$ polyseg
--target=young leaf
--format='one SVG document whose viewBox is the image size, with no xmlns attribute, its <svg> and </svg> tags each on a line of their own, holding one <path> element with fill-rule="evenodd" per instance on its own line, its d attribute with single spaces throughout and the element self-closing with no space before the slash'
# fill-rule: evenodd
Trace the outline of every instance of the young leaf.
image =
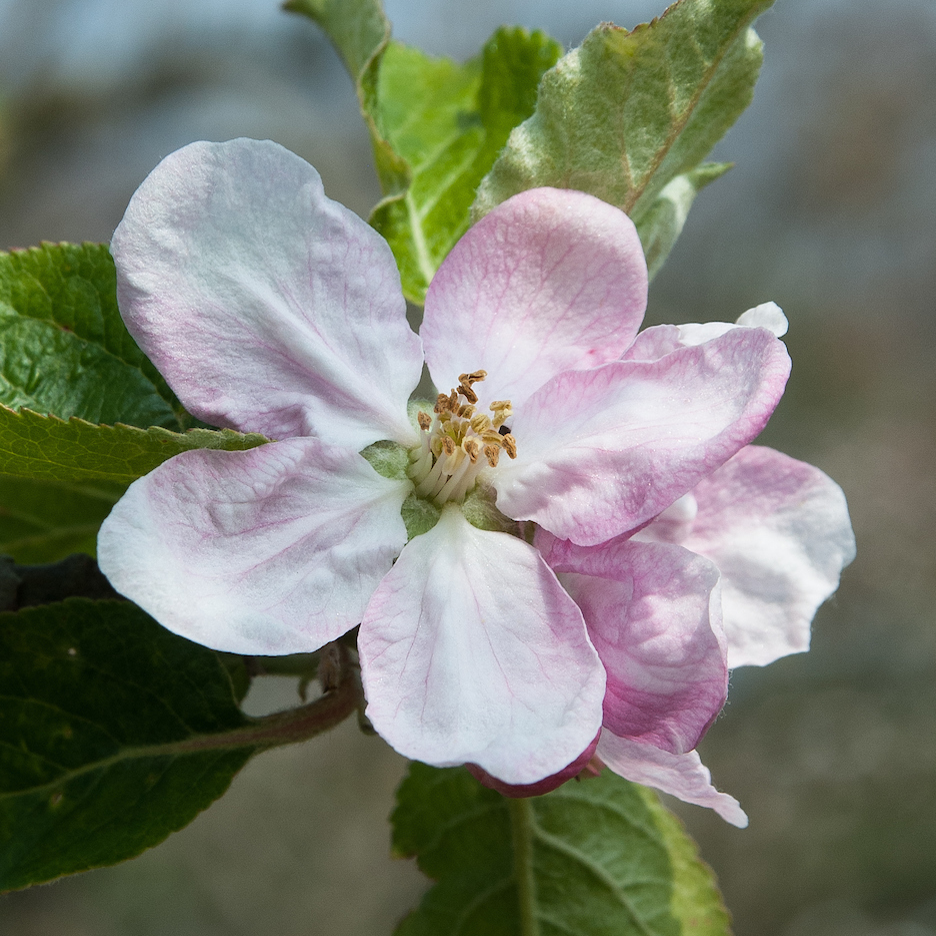
<svg viewBox="0 0 936 936">
<path fill-rule="evenodd" d="M 377 85 L 382 56 L 390 40 L 391 28 L 383 10 L 381 0 L 285 0 L 284 9 L 309 17 L 321 27 L 337 50 L 354 82 L 363 117 L 370 133 L 378 176 L 385 194 L 396 194 L 404 191 L 409 183 L 410 175 L 409 167 L 385 138 L 379 124 L 379 109 L 377 103 Z"/>
<path fill-rule="evenodd" d="M 45 244 L 40 247 L 0 254 L 0 322 L 4 336 L 0 351 L 0 404 L 13 408 L 25 407 L 64 418 L 77 416 L 94 423 L 125 423 L 146 427 L 152 425 L 178 429 L 184 412 L 167 385 L 127 332 L 117 309 L 115 268 L 106 245 Z"/>
<path fill-rule="evenodd" d="M 493 163 L 514 127 L 533 113 L 540 76 L 561 56 L 561 46 L 541 32 L 532 33 L 520 28 L 500 28 L 485 45 L 481 55 L 462 65 L 445 58 L 432 58 L 418 50 L 390 41 L 390 26 L 378 0 L 289 0 L 285 8 L 311 17 L 328 34 L 355 81 L 362 112 L 371 134 L 377 169 L 385 198 L 373 211 L 370 222 L 389 241 L 400 267 L 404 293 L 412 302 L 421 303 L 435 270 L 468 226 L 468 212 L 478 184 Z"/>
<path fill-rule="evenodd" d="M 45 481 L 1 475 L 0 480 L 0 553 L 10 555 L 20 564 L 53 563 L 77 551 L 94 556 L 98 529 L 125 489 L 125 485 L 103 482 L 72 483 Z"/>
<path fill-rule="evenodd" d="M 145 429 L 124 425 L 94 425 L 74 417 L 67 422 L 54 416 L 42 416 L 27 410 L 17 413 L 0 405 L 0 473 L 68 483 L 106 481 L 125 485 L 150 471 L 168 458 L 187 450 L 201 448 L 244 450 L 270 441 L 260 434 L 244 434 L 231 430 L 192 429 L 184 433 L 173 432 L 157 426 Z"/>
<path fill-rule="evenodd" d="M 670 181 L 694 170 L 750 102 L 762 59 L 762 44 L 749 25 L 773 0 L 678 0 L 658 19 L 629 31 L 611 24 L 601 24 L 542 78 L 535 114 L 511 133 L 508 143 L 479 189 L 471 214 L 474 221 L 513 194 L 542 185 L 583 190 L 623 209 L 635 220 L 645 245 L 651 240 L 647 226 L 657 199 Z"/>
<path fill-rule="evenodd" d="M 728 936 L 728 918 L 710 871 L 699 859 L 695 845 L 652 792 L 606 771 L 599 777 L 568 783 L 546 796 L 511 801 L 480 785 L 462 768 L 438 770 L 414 762 L 398 793 L 398 804 L 392 816 L 394 852 L 416 857 L 421 870 L 437 882 L 416 910 L 401 923 L 396 936 L 437 936 L 441 933 L 484 934 L 488 936 L 627 936 Z"/>
<path fill-rule="evenodd" d="M 540 76 L 560 58 L 561 46 L 543 33 L 505 27 L 498 30 L 486 44 L 481 55 L 462 65 L 445 58 L 433 59 L 418 50 L 392 42 L 386 49 L 380 67 L 377 101 L 378 123 L 390 143 L 410 167 L 411 181 L 405 192 L 385 198 L 371 214 L 371 224 L 388 240 L 399 264 L 405 294 L 413 302 L 421 303 L 436 269 L 468 226 L 468 215 L 478 184 L 491 167 L 513 128 L 533 113 Z"/>
<path fill-rule="evenodd" d="M 337 689 L 304 707 L 258 719 L 245 716 L 237 706 L 245 682 L 243 662 L 189 642 L 166 631 L 130 602 L 74 599 L 0 615 L 0 891 L 15 889 L 133 857 L 184 826 L 226 790 L 233 776 L 255 751 L 313 736 L 352 713 L 361 701 L 356 676 L 347 666 Z"/>
</svg>

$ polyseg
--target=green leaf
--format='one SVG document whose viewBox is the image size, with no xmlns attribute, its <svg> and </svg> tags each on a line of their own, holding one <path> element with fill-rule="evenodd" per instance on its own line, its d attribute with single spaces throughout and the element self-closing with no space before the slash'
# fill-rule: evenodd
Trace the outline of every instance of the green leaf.
<svg viewBox="0 0 936 936">
<path fill-rule="evenodd" d="M 421 303 L 435 271 L 469 225 L 469 210 L 478 185 L 493 164 L 513 128 L 533 113 L 540 76 L 558 60 L 562 47 L 543 33 L 507 27 L 499 29 L 485 46 L 481 55 L 462 65 L 445 58 L 432 58 L 416 49 L 392 42 L 385 50 L 380 68 L 377 101 L 377 121 L 388 142 L 409 165 L 411 182 L 404 193 L 392 194 L 375 208 L 370 222 L 388 240 L 400 267 L 404 293 L 412 302 Z"/>
<path fill-rule="evenodd" d="M 200 647 L 170 633 L 129 602 L 75 599 L 0 615 L 0 891 L 14 889 L 133 857 L 185 825 L 225 791 L 235 773 L 258 750 L 311 737 L 353 713 L 361 701 L 354 670 L 344 665 L 339 688 L 306 706 L 261 718 L 247 718 L 236 705 L 246 686 L 243 661 Z"/>
<path fill-rule="evenodd" d="M 126 423 L 145 427 L 155 425 L 178 430 L 184 411 L 161 377 L 127 332 L 117 308 L 115 268 L 106 245 L 46 244 L 40 247 L 0 255 L 0 404 L 13 408 L 25 407 L 64 418 L 76 415 L 93 423 Z"/>
<path fill-rule="evenodd" d="M 495 32 L 479 56 L 462 65 L 445 58 L 433 58 L 414 48 L 390 41 L 390 26 L 378 0 L 289 0 L 285 8 L 309 16 L 329 35 L 355 82 L 361 109 L 371 135 L 377 170 L 385 198 L 372 212 L 371 223 L 389 242 L 400 267 L 404 293 L 413 303 L 422 304 L 427 286 L 439 265 L 469 224 L 469 209 L 479 183 L 491 167 L 512 129 L 533 113 L 540 76 L 560 58 L 562 47 L 543 33 L 504 27 Z"/>
<path fill-rule="evenodd" d="M 648 210 L 643 214 L 638 230 L 646 258 L 651 279 L 662 266 L 681 232 L 690 208 L 700 190 L 732 168 L 732 163 L 704 163 L 689 172 L 675 177 L 663 189 Z"/>
<path fill-rule="evenodd" d="M 125 489 L 125 485 L 105 482 L 70 483 L 45 481 L 0 475 L 0 553 L 11 555 L 19 564 L 53 563 L 77 551 L 94 556 L 98 529 Z"/>
<path fill-rule="evenodd" d="M 384 194 L 403 192 L 409 183 L 410 172 L 405 160 L 400 157 L 385 138 L 379 124 L 377 97 L 378 78 L 382 56 L 390 40 L 391 28 L 379 0 L 288 0 L 283 4 L 286 10 L 307 16 L 320 26 L 334 45 L 354 81 L 362 116 L 369 131 L 375 155 L 376 168 Z"/>
<path fill-rule="evenodd" d="M 679 0 L 658 19 L 629 31 L 611 24 L 601 24 L 542 78 L 535 114 L 511 133 L 507 145 L 480 187 L 472 212 L 473 221 L 513 194 L 541 185 L 586 191 L 626 211 L 641 230 L 664 188 L 671 180 L 694 170 L 750 102 L 762 59 L 762 44 L 749 25 L 771 4 L 773 0 Z"/>
<path fill-rule="evenodd" d="M 182 434 L 158 427 L 144 429 L 123 425 L 94 425 L 74 417 L 66 422 L 54 416 L 45 417 L 26 410 L 18 413 L 0 406 L 0 473 L 46 480 L 71 482 L 104 481 L 126 484 L 147 473 L 170 457 L 191 449 L 245 450 L 270 441 L 260 434 L 244 434 L 231 430 L 192 429 Z"/>
<path fill-rule="evenodd" d="M 420 869 L 438 882 L 397 929 L 398 936 L 435 936 L 458 933 L 470 936 L 686 936 L 728 936 L 728 918 L 710 870 L 698 858 L 696 846 L 650 790 L 628 782 L 606 770 L 600 777 L 568 783 L 546 796 L 511 801 L 480 785 L 462 768 L 438 770 L 414 762 L 398 793 L 398 804 L 392 816 L 394 852 L 407 856 L 416 855 Z"/>
</svg>

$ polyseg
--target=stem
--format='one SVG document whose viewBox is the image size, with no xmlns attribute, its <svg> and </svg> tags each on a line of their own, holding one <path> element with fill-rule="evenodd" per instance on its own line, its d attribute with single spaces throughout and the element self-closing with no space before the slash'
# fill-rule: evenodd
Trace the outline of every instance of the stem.
<svg viewBox="0 0 936 936">
<path fill-rule="evenodd" d="M 514 875 L 517 888 L 520 919 L 520 936 L 540 936 L 539 924 L 535 909 L 536 899 L 536 889 L 533 871 L 533 848 L 534 816 L 529 798 L 506 798 L 511 820 L 514 861 Z"/>
</svg>

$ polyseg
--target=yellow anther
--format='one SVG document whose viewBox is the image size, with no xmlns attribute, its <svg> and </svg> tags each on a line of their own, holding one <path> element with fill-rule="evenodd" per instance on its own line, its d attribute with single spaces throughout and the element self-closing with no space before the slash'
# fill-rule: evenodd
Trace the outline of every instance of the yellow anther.
<svg viewBox="0 0 936 936">
<path fill-rule="evenodd" d="M 486 414 L 480 413 L 476 413 L 471 419 L 471 427 L 479 435 L 492 428 L 492 424 L 490 418 Z"/>
<path fill-rule="evenodd" d="M 517 457 L 517 445 L 515 437 L 511 433 L 507 433 L 502 437 L 501 442 L 502 446 L 510 458 L 513 459 Z"/>
<path fill-rule="evenodd" d="M 496 467 L 499 459 L 500 449 L 500 445 L 488 444 L 484 446 L 483 451 L 490 467 Z"/>
<path fill-rule="evenodd" d="M 482 437 L 483 441 L 489 445 L 493 445 L 499 448 L 502 446 L 504 437 L 499 434 L 496 430 L 490 429 L 478 434 Z"/>
<path fill-rule="evenodd" d="M 470 404 L 464 404 L 459 407 L 457 414 L 460 418 L 465 418 L 470 419 L 473 415 L 475 411 L 474 406 Z"/>
<path fill-rule="evenodd" d="M 419 426 L 422 431 L 428 431 L 431 429 L 432 419 L 428 414 L 422 411 L 418 411 L 417 418 Z"/>
</svg>

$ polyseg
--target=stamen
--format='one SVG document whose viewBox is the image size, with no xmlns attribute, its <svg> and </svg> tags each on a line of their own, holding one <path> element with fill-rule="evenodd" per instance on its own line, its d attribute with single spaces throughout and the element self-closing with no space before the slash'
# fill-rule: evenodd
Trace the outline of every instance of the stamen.
<svg viewBox="0 0 936 936">
<path fill-rule="evenodd" d="M 472 387 L 488 375 L 483 369 L 459 375 L 459 385 L 447 394 L 438 394 L 433 410 L 435 416 L 423 411 L 417 411 L 418 426 L 422 432 L 420 445 L 411 450 L 408 473 L 416 486 L 416 495 L 432 500 L 440 506 L 450 500 L 461 501 L 474 486 L 479 475 L 487 467 L 497 467 L 502 449 L 512 459 L 517 457 L 517 443 L 505 422 L 514 414 L 509 400 L 493 401 L 488 408 L 494 417 L 477 411 L 478 395 Z"/>
<path fill-rule="evenodd" d="M 472 429 L 480 435 L 486 430 L 490 429 L 492 425 L 490 417 L 482 413 L 476 413 L 470 420 Z"/>
</svg>

